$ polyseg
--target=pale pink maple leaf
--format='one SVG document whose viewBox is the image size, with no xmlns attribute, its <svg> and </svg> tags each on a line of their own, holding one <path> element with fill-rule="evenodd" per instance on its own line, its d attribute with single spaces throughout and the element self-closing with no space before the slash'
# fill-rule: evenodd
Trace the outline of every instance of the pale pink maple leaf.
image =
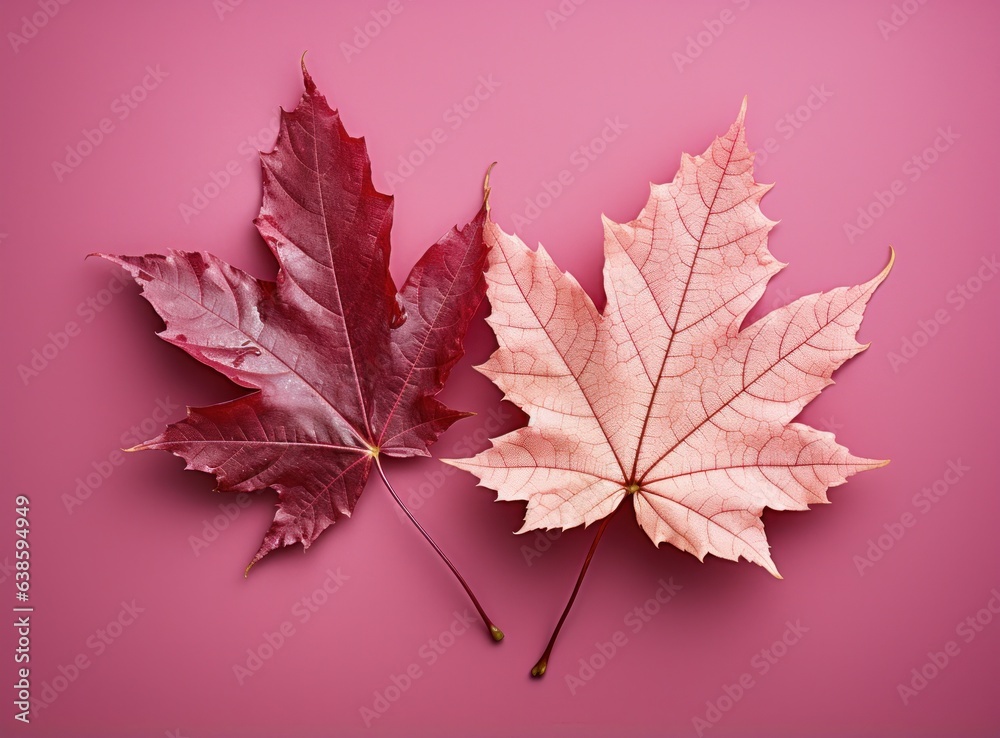
<svg viewBox="0 0 1000 738">
<path fill-rule="evenodd" d="M 744 130 L 745 100 L 736 123 L 701 156 L 684 155 L 673 183 L 651 186 L 650 198 L 637 219 L 623 225 L 604 218 L 606 307 L 600 312 L 573 276 L 559 270 L 542 246 L 535 251 L 488 219 L 483 234 L 491 249 L 487 277 L 491 324 L 500 346 L 480 370 L 528 415 L 529 425 L 492 440 L 492 447 L 469 459 L 447 461 L 474 474 L 503 501 L 527 501 L 523 532 L 541 528 L 568 528 L 605 519 L 629 497 L 640 525 L 656 545 L 668 542 L 703 559 L 707 553 L 733 560 L 743 557 L 777 575 L 761 521 L 763 509 L 804 510 L 811 504 L 828 502 L 826 491 L 855 473 L 888 463 L 854 456 L 829 434 L 792 420 L 831 381 L 832 372 L 866 347 L 855 340 L 866 304 L 893 265 L 865 284 L 803 297 L 740 329 L 771 277 L 784 266 L 767 251 L 766 236 L 775 223 L 764 216 L 758 205 L 770 186 L 755 183 Z"/>
</svg>

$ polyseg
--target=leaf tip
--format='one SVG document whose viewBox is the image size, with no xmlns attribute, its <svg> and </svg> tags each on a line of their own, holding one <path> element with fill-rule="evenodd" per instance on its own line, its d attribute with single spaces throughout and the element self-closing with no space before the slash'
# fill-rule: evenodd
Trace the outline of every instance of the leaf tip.
<svg viewBox="0 0 1000 738">
<path fill-rule="evenodd" d="M 317 87 L 313 79 L 306 66 L 305 58 L 308 51 L 304 50 L 300 59 L 300 64 L 306 95 L 311 96 L 317 93 Z M 284 114 L 287 111 L 281 110 Z M 279 133 L 279 140 L 280 138 L 280 131 Z"/>
<path fill-rule="evenodd" d="M 87 254 L 84 258 L 86 260 L 92 257 L 100 258 L 122 266 L 124 267 L 121 257 L 117 255 L 94 251 Z"/>
<path fill-rule="evenodd" d="M 783 580 L 782 576 L 778 571 L 776 566 L 768 553 L 764 552 L 762 556 L 762 560 L 757 562 L 776 579 Z"/>
<path fill-rule="evenodd" d="M 458 459 L 440 458 L 439 461 L 454 468 L 464 471 L 471 471 L 469 468 L 468 463 L 471 459 Z"/>
<path fill-rule="evenodd" d="M 490 212 L 489 198 L 491 190 L 490 185 L 490 176 L 493 169 L 498 162 L 494 161 L 489 166 L 486 171 L 483 188 L 484 192 L 483 206 L 485 209 L 487 216 Z"/>
<path fill-rule="evenodd" d="M 305 60 L 308 50 L 304 50 L 300 58 L 300 65 L 306 89 L 310 92 L 314 91 L 316 88 L 315 84 L 307 69 Z"/>
<path fill-rule="evenodd" d="M 890 252 L 889 261 L 883 272 L 886 276 L 890 272 L 894 265 L 896 254 L 894 247 L 890 243 L 889 248 Z"/>
<path fill-rule="evenodd" d="M 244 579 L 248 578 L 249 573 L 253 567 L 269 553 L 274 550 L 274 546 L 268 548 L 268 542 L 266 536 L 265 539 L 261 546 L 246 567 L 244 571 Z M 303 540 L 304 548 L 308 548 L 308 546 Z"/>
<path fill-rule="evenodd" d="M 896 255 L 895 249 L 890 245 L 889 259 L 885 267 L 873 278 L 863 285 L 866 292 L 873 291 L 887 278 L 894 266 Z"/>
</svg>

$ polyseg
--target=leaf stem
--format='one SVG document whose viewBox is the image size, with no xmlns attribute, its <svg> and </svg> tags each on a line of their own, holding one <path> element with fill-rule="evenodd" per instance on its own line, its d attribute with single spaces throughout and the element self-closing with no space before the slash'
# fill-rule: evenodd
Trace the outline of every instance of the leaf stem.
<svg viewBox="0 0 1000 738">
<path fill-rule="evenodd" d="M 375 464 L 383 482 L 395 501 L 452 572 L 458 580 L 471 600 L 487 628 L 489 634 L 494 641 L 499 642 L 504 638 L 504 634 L 490 619 L 466 581 L 455 566 L 438 545 L 416 519 L 400 498 L 388 480 L 383 469 L 378 456 L 374 456 Z"/>
<path fill-rule="evenodd" d="M 555 628 L 543 654 L 531 670 L 531 677 L 540 678 L 545 674 L 550 656 L 559 633 L 574 603 L 598 545 L 615 512 L 624 505 L 619 504 L 618 508 L 602 520 L 586 557 L 572 593 L 566 606 Z"/>
</svg>

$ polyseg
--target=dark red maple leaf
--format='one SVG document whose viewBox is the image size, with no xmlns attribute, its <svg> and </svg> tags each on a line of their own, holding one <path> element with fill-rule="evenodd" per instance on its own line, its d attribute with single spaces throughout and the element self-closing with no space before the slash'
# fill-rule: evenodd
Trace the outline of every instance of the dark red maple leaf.
<svg viewBox="0 0 1000 738">
<path fill-rule="evenodd" d="M 159 336 L 253 393 L 214 406 L 188 409 L 187 419 L 168 426 L 161 435 L 135 448 L 167 450 L 185 459 L 188 468 L 215 474 L 220 492 L 249 492 L 273 488 L 278 495 L 276 516 L 246 571 L 274 549 L 300 543 L 307 549 L 324 530 L 353 511 L 373 466 L 401 506 L 381 467 L 379 456 L 429 456 L 428 448 L 452 423 L 468 414 L 447 408 L 435 398 L 461 354 L 465 332 L 484 295 L 486 250 L 481 234 L 487 205 L 461 230 L 454 228 L 426 251 L 398 293 L 388 271 L 393 198 L 374 190 L 365 140 L 348 136 L 337 111 L 331 109 L 303 65 L 305 92 L 293 112 L 283 111 L 275 150 L 262 154 L 263 204 L 255 224 L 280 265 L 275 282 L 257 279 L 210 254 L 172 251 L 167 255 L 103 256 L 127 269 L 166 324 Z M 458 576 L 496 640 L 502 638 L 454 567 L 411 515 L 411 519 Z"/>
</svg>

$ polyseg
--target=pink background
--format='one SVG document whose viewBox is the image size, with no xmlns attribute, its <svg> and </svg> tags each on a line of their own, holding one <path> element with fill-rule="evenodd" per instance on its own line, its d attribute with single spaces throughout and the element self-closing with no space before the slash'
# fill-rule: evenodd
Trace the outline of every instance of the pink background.
<svg viewBox="0 0 1000 738">
<path fill-rule="evenodd" d="M 24 44 L 9 41 L 46 2 L 14 0 L 0 10 L 3 118 L 0 226 L 6 283 L 0 294 L 4 347 L 2 444 L 6 470 L 0 517 L 0 565 L 14 561 L 14 495 L 31 496 L 32 678 L 36 698 L 81 653 L 90 663 L 27 728 L 12 719 L 14 630 L 0 625 L 1 733 L 45 736 L 388 735 L 697 735 L 695 717 L 710 723 L 704 735 L 995 735 L 1000 729 L 1000 618 L 987 608 L 1000 582 L 996 367 L 1000 278 L 977 283 L 977 269 L 997 254 L 999 11 L 993 3 L 916 3 L 864 2 L 585 3 L 551 27 L 559 2 L 414 2 L 324 3 L 244 2 L 221 16 L 210 0 L 167 3 L 74 2 L 64 6 Z M 764 516 L 782 582 L 756 567 L 654 548 L 627 515 L 615 518 L 542 682 L 527 677 L 571 589 L 592 531 L 567 532 L 544 553 L 533 536 L 515 537 L 523 506 L 502 504 L 457 471 L 436 487 L 426 481 L 445 468 L 434 459 L 390 464 L 389 472 L 406 497 L 426 483 L 417 514 L 465 572 L 508 637 L 497 647 L 476 629 L 451 640 L 430 664 L 433 643 L 467 605 L 459 589 L 374 479 L 351 520 L 329 531 L 312 549 L 274 555 L 244 581 L 242 571 L 272 516 L 269 495 L 239 513 L 197 557 L 189 541 L 222 512 L 209 480 L 166 454 L 136 454 L 117 467 L 109 459 L 133 424 L 157 432 L 156 405 L 212 404 L 238 391 L 152 334 L 159 322 L 133 286 L 101 306 L 113 268 L 83 256 L 93 251 L 209 250 L 264 277 L 275 269 L 250 222 L 260 203 L 258 165 L 244 156 L 256 140 L 267 149 L 276 108 L 293 106 L 302 91 L 297 60 L 307 48 L 310 70 L 353 134 L 367 137 L 378 188 L 397 194 L 393 263 L 396 281 L 445 229 L 474 215 L 484 169 L 496 159 L 492 212 L 506 229 L 564 168 L 574 180 L 519 232 L 530 244 L 539 241 L 600 300 L 601 215 L 632 219 L 647 198 L 647 182 L 672 179 L 681 151 L 699 153 L 731 123 L 746 93 L 750 147 L 773 152 L 758 159 L 758 180 L 777 183 L 763 210 L 781 223 L 770 239 L 774 254 L 791 265 L 772 284 L 761 308 L 775 307 L 801 294 L 870 278 L 897 247 L 897 267 L 871 304 L 861 337 L 873 343 L 803 415 L 860 454 L 893 459 L 891 466 L 855 477 L 820 510 Z M 478 319 L 445 397 L 451 405 L 480 412 L 441 438 L 437 455 L 454 457 L 492 432 L 522 420 L 470 366 L 487 358 L 494 339 Z M 950 640 L 959 653 L 905 705 L 896 689 Z M 232 670 L 287 620 L 295 633 L 241 686 Z M 114 127 L 60 183 L 52 166 L 106 117 Z M 625 619 L 670 578 L 683 589 L 635 634 Z M 294 607 L 337 568 L 350 579 L 303 624 Z M 25 383 L 19 370 L 71 320 L 80 331 Z M 391 189 L 385 179 L 437 127 L 445 142 Z M 602 133 L 608 117 L 627 126 L 582 172 L 572 152 Z M 420 676 L 368 727 L 362 713 L 414 664 Z M 229 164 L 237 174 L 187 223 L 180 208 Z M 762 652 L 785 633 L 788 620 L 809 630 L 762 674 Z M 121 98 L 156 67 L 167 74 L 123 120 Z M 358 54 L 344 52 L 373 12 L 392 19 Z M 144 611 L 107 646 L 98 634 L 133 600 Z M 476 90 L 479 76 L 499 84 L 462 119 L 445 113 Z M 580 668 L 620 629 L 628 642 L 593 674 Z M 96 466 L 112 473 L 69 513 L 65 501 Z M 949 466 L 968 469 L 933 503 L 913 498 L 942 478 Z M 871 566 L 858 564 L 887 527 L 903 533 Z M 843 228 L 873 203 L 877 219 L 852 242 Z M 0 607 L 14 606 L 14 577 L 0 567 Z M 875 194 L 899 179 L 894 203 L 880 211 Z M 906 339 L 921 346 L 903 364 L 889 361 Z M 943 128 L 958 135 L 924 157 Z M 960 284 L 979 289 L 969 301 L 948 293 Z M 955 632 L 962 620 L 979 614 L 978 630 Z M 733 687 L 746 672 L 754 684 L 741 695 Z M 565 676 L 590 677 L 572 691 Z M 679 70 L 676 54 L 698 54 Z"/>
</svg>

